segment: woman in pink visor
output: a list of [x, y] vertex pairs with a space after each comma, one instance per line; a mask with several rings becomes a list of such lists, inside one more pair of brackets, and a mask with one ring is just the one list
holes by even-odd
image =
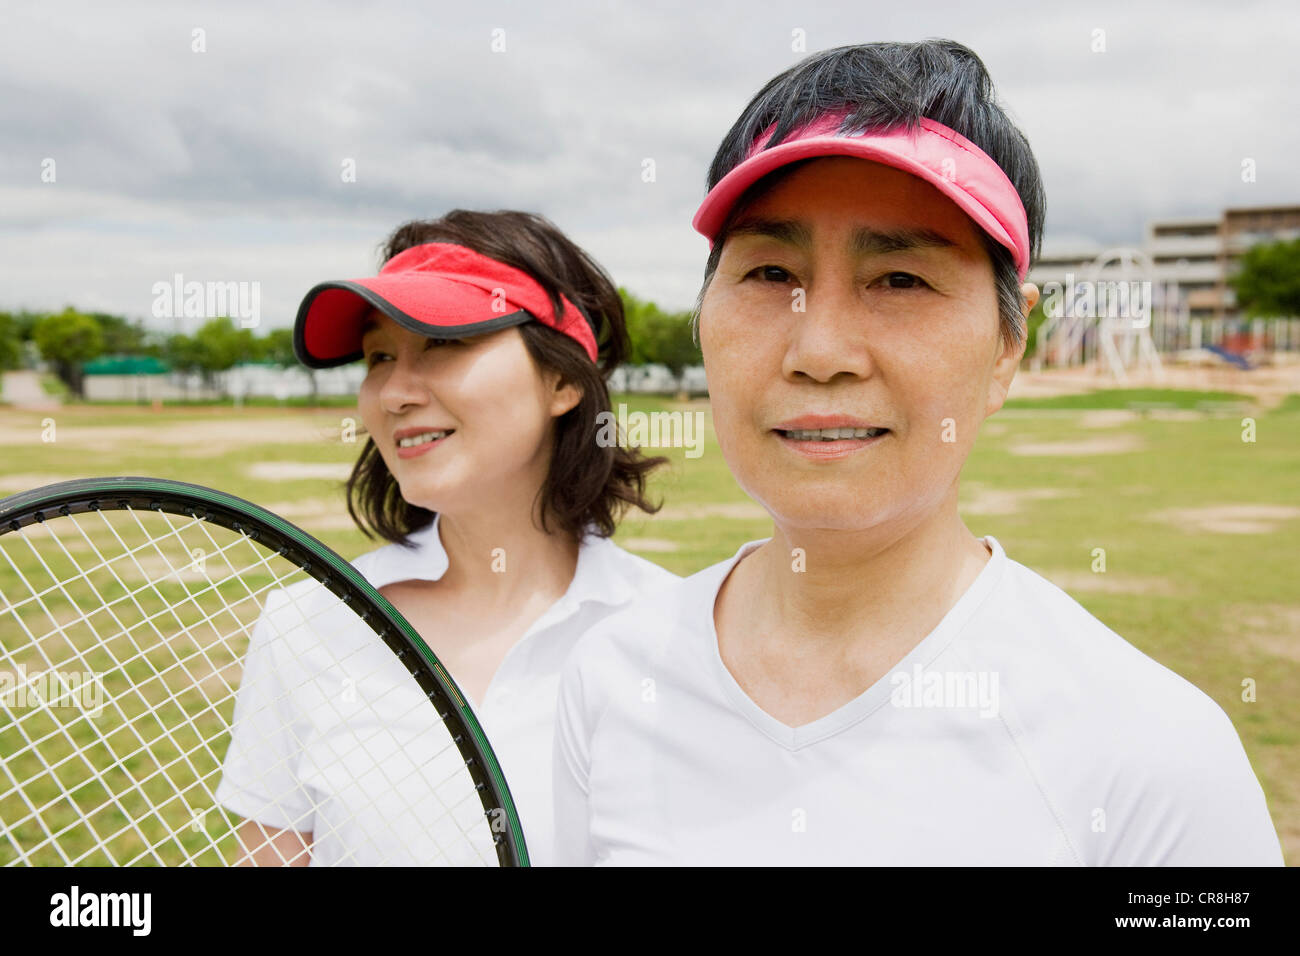
[[[617, 546], [609, 539], [625, 507], [658, 510], [644, 498], [647, 475], [665, 460], [597, 440], [599, 416], [610, 408], [607, 378], [629, 352], [620, 296], [606, 272], [548, 221], [531, 213], [454, 211], [437, 220], [406, 223], [387, 239], [378, 276], [321, 283], [305, 295], [294, 327], [296, 355], [310, 368], [366, 363], [357, 403], [367, 437], [346, 487], [349, 512], [363, 531], [388, 543], [353, 562], [425, 639], [471, 704], [498, 758], [517, 808], [531, 863], [549, 862], [552, 823], [551, 740], [560, 667], [579, 635], [610, 613], [677, 577]], [[248, 862], [261, 865], [414, 864], [438, 862], [445, 844], [393, 811], [426, 798], [429, 769], [400, 745], [379, 756], [370, 740], [421, 740], [421, 722], [437, 719], [418, 699], [406, 713], [411, 726], [362, 727], [348, 717], [357, 698], [388, 704], [409, 690], [349, 666], [301, 680], [302, 666], [261, 653], [256, 632], [237, 703], [236, 733], [216, 799], [245, 820], [239, 832]], [[369, 752], [363, 773], [351, 769], [362, 752]]]
[[580, 641], [562, 676], [555, 751], [557, 861], [563, 864], [733, 864], [1276, 865], [1283, 860], [1263, 794], [1228, 716], [1209, 696], [1134, 648], [1047, 580], [1009, 557], [995, 538], [974, 536], [958, 515], [958, 481], [982, 422], [1001, 408], [1024, 351], [1026, 318], [1039, 293], [1025, 278], [1043, 229], [1044, 189], [1028, 142], [996, 103], [988, 73], [974, 52], [950, 40], [843, 47], [812, 55], [768, 83], [751, 101], [718, 148], [694, 226], [711, 241], [697, 324], [720, 448], [739, 484], [772, 515], [774, 533], [601, 624]]

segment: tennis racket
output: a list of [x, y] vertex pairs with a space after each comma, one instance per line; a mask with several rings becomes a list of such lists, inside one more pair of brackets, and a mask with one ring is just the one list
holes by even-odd
[[70, 480], [0, 500], [0, 865], [71, 865], [395, 864], [528, 865], [526, 842], [504, 776], [480, 725], [453, 680], [412, 626], [347, 562], [316, 539], [261, 507], [219, 491], [176, 481], [125, 477]]

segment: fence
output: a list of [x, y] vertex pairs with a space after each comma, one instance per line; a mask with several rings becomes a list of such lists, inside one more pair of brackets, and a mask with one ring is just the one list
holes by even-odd
[[[279, 368], [261, 365], [244, 365], [213, 375], [209, 383], [198, 373], [124, 374], [91, 372], [84, 377], [85, 398], [92, 401], [124, 401], [148, 404], [154, 401], [200, 401], [227, 398], [270, 397], [281, 401], [312, 396], [356, 396], [366, 372], [363, 366], [355, 365], [309, 372], [304, 368]], [[680, 387], [695, 395], [707, 392], [703, 366], [685, 368], [680, 383], [664, 365], [622, 366], [613, 372], [610, 379], [610, 390], [616, 392], [649, 393], [673, 393]]]
[[[1202, 319], [1156, 311], [1151, 318], [1150, 335], [1156, 351], [1159, 355], [1190, 359], [1202, 350], [1212, 346], [1234, 353], [1300, 353], [1300, 318], [1286, 318], [1243, 320]], [[1037, 367], [1073, 367], [1091, 364], [1099, 360], [1099, 319], [1062, 316], [1047, 319], [1039, 329], [1032, 364]]]

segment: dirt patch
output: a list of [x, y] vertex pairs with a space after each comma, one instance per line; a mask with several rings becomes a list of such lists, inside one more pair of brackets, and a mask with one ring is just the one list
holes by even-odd
[[345, 481], [352, 471], [352, 465], [347, 463], [291, 462], [260, 462], [247, 467], [246, 474], [256, 480], [273, 481], [316, 480]]
[[1244, 534], [1260, 534], [1273, 532], [1283, 522], [1300, 518], [1300, 508], [1278, 505], [1244, 504], [1211, 506], [1198, 508], [1167, 509], [1149, 514], [1150, 519], [1176, 525], [1185, 531], [1199, 533]]
[[276, 502], [263, 506], [268, 510], [281, 517], [293, 521], [304, 518], [315, 518], [330, 515], [341, 510], [345, 510], [345, 506], [341, 500], [315, 498], [295, 501]]
[[1106, 428], [1122, 426], [1137, 421], [1140, 417], [1136, 412], [1123, 409], [1096, 409], [1083, 412], [1079, 420], [1079, 425], [1084, 428]]
[[976, 515], [1006, 515], [1016, 513], [1023, 502], [1071, 497], [1078, 497], [1078, 492], [1071, 489], [1047, 488], [1023, 489], [1003, 489], [973, 484], [962, 485], [962, 491], [969, 494], [964, 503], [959, 505], [959, 511], [965, 514]]
[[294, 522], [305, 531], [314, 532], [356, 530], [357, 525], [344, 509], [335, 513], [303, 518]]
[[[64, 411], [49, 416], [55, 421], [54, 439], [59, 445], [92, 451], [119, 452], [126, 447], [153, 446], [182, 449], [186, 455], [208, 457], [256, 445], [275, 445], [321, 443], [337, 443], [341, 435], [341, 415], [337, 423], [322, 418], [288, 417], [265, 418], [234, 413], [224, 419], [178, 422], [143, 423], [123, 426], [76, 424], [76, 418]], [[33, 416], [28, 424], [9, 422], [0, 427], [0, 446], [19, 446], [36, 444], [42, 441], [42, 418]]]
[[1166, 356], [1162, 357], [1165, 363], [1160, 373], [1131, 369], [1123, 386], [1099, 362], [1091, 366], [1067, 369], [1051, 369], [1035, 372], [1020, 370], [1012, 381], [1009, 398], [1035, 398], [1079, 394], [1118, 387], [1133, 388], [1157, 388], [1223, 391], [1249, 395], [1265, 410], [1277, 407], [1288, 394], [1300, 392], [1300, 363], [1285, 353], [1274, 356], [1278, 364], [1247, 371], [1230, 367], [1201, 367], [1174, 363]]
[[1051, 457], [1088, 456], [1130, 453], [1143, 450], [1146, 446], [1142, 439], [1134, 435], [1120, 435], [1112, 437], [1100, 437], [1077, 441], [1020, 443], [1009, 447], [1010, 453], [1020, 456]]
[[347, 530], [357, 527], [346, 510], [346, 505], [341, 498], [337, 500], [319, 498], [297, 501], [277, 502], [265, 506], [268, 510], [308, 531], [324, 531]]
[[42, 410], [55, 409], [61, 405], [61, 401], [58, 397], [45, 394], [39, 373], [29, 370], [5, 371], [0, 378], [0, 394], [5, 402], [18, 408]]
[[1207, 411], [1188, 409], [1151, 409], [1145, 413], [1151, 420], [1166, 421], [1179, 421], [1183, 422], [1208, 420], [1211, 416]]
[[717, 518], [737, 520], [763, 520], [770, 519], [770, 514], [761, 506], [751, 501], [744, 502], [716, 503], [690, 505], [666, 506], [654, 515], [644, 517], [651, 520], [666, 520], [675, 521], [708, 518]]
[[639, 537], [634, 537], [621, 540], [618, 544], [627, 550], [638, 552], [657, 552], [662, 553], [679, 551], [679, 545], [675, 542], [666, 539]]
[[1300, 663], [1300, 606], [1276, 604], [1255, 605], [1255, 604], [1236, 605], [1229, 610], [1230, 628], [1234, 638], [1265, 654]]

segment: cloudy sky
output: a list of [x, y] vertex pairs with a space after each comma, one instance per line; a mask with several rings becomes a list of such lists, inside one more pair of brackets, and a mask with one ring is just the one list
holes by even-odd
[[[373, 274], [379, 241], [400, 222], [460, 208], [525, 208], [546, 214], [605, 265], [619, 283], [670, 308], [690, 307], [708, 246], [689, 226], [713, 151], [746, 102], [764, 82], [802, 57], [791, 38], [804, 36], [807, 52], [855, 42], [948, 37], [971, 46], [988, 65], [1005, 106], [1028, 136], [1044, 174], [1048, 198], [1046, 247], [1137, 242], [1151, 217], [1216, 214], [1225, 206], [1300, 203], [1300, 17], [1294, 0], [1136, 4], [1131, 0], [1058, 4], [818, 2], [461, 2], [223, 3], [39, 3], [0, 12], [0, 309], [77, 307], [147, 318], [158, 281], [257, 281], [264, 327], [290, 325], [301, 295], [318, 280]], [[1244, 159], [1255, 160], [1255, 182], [1241, 181]], [[356, 182], [341, 181], [346, 161], [355, 162]], [[646, 159], [654, 161], [655, 182], [641, 179]], [[41, 181], [52, 159], [54, 182]]]

